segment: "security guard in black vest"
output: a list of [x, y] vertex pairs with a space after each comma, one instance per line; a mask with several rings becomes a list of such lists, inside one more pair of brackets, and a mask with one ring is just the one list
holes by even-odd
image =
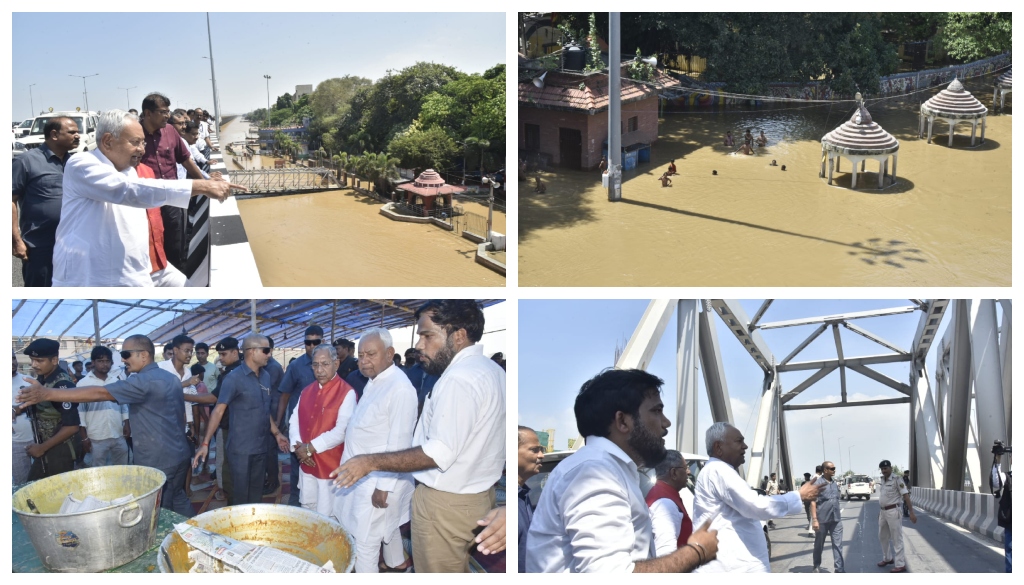
[[[79, 429], [80, 421], [77, 403], [49, 401], [26, 407], [14, 407], [14, 417], [26, 410], [32, 424], [35, 443], [26, 448], [33, 461], [28, 479], [33, 481], [73, 470], [76, 457], [74, 438]], [[23, 352], [31, 358], [31, 367], [40, 384], [49, 388], [75, 388], [75, 382], [69, 374], [59, 367], [59, 341], [41, 338], [32, 342]]]

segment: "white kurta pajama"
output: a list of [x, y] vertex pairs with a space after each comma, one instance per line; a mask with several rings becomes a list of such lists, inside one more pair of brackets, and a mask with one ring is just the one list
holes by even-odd
[[732, 466], [716, 458], [712, 457], [697, 477], [694, 500], [694, 527], [702, 526], [709, 518], [714, 518], [709, 529], [718, 530], [719, 550], [716, 559], [697, 568], [694, 572], [771, 572], [767, 548], [760, 521], [803, 512], [803, 506], [798, 492], [789, 492], [783, 495], [762, 496], [753, 490]]
[[[356, 542], [356, 573], [378, 572], [378, 552], [383, 541], [385, 563], [392, 567], [401, 565], [405, 559], [398, 527], [410, 520], [413, 485], [411, 474], [376, 471], [366, 476], [351, 487], [341, 490], [335, 500], [336, 517]], [[389, 366], [386, 370], [369, 381], [349, 423], [342, 463], [358, 455], [400, 451], [410, 448], [416, 422], [418, 401], [416, 391], [405, 374], [397, 366]], [[375, 489], [388, 492], [386, 508], [374, 508], [370, 499]]]
[[[328, 517], [334, 516], [334, 501], [339, 490], [333, 486], [333, 479], [319, 479], [299, 468], [299, 497], [301, 506]], [[357, 397], [354, 389], [348, 392], [339, 408], [335, 426], [330, 430], [309, 441], [317, 453], [325, 452], [345, 442], [348, 423], [356, 407]], [[299, 408], [297, 404], [289, 420], [289, 446], [292, 450], [296, 442], [301, 442]], [[315, 399], [313, 393], [306, 391], [301, 394], [300, 399]], [[324, 387], [318, 384], [318, 390]]]

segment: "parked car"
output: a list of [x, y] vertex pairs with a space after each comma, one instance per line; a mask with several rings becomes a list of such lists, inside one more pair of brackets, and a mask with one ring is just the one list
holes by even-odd
[[29, 118], [20, 123], [15, 123], [13, 130], [13, 134], [15, 138], [18, 138], [27, 135], [32, 125], [34, 118]]
[[864, 475], [854, 475], [843, 478], [840, 487], [840, 498], [846, 500], [850, 500], [855, 497], [866, 500], [870, 499], [872, 491], [871, 482], [871, 477]]
[[48, 120], [57, 117], [68, 117], [74, 120], [78, 126], [80, 134], [79, 147], [70, 154], [92, 150], [96, 149], [96, 127], [98, 116], [95, 112], [66, 111], [64, 112], [52, 112], [35, 117], [27, 134], [15, 140], [12, 156], [18, 156], [27, 151], [38, 147], [44, 143], [45, 138], [43, 129]]

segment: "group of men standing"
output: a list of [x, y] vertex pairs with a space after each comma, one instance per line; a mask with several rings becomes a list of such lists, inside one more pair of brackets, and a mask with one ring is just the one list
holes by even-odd
[[[274, 373], [271, 339], [254, 333], [239, 341], [229, 337], [216, 344], [222, 370], [211, 393], [189, 393], [185, 384], [195, 385], [205, 378], [184, 367], [192, 353], [192, 339], [171, 341], [170, 367], [159, 367], [153, 362], [154, 346], [146, 336], [134, 335], [125, 339], [121, 353], [128, 378], [107, 384], [75, 387], [69, 375], [32, 364], [39, 380], [23, 379], [15, 397], [16, 440], [18, 415], [31, 408], [48, 414], [36, 416], [57, 430], [47, 443], [61, 444], [78, 429], [77, 403], [111, 403], [115, 408], [126, 404], [134, 438], [135, 464], [158, 468], [168, 476], [161, 504], [188, 517], [194, 514], [186, 492], [189, 471], [202, 467], [215, 434], [218, 438], [218, 475], [232, 505], [262, 502], [269, 468], [277, 481], [277, 452], [290, 452], [298, 478], [291, 484], [296, 503], [340, 522], [356, 542], [356, 571], [369, 572], [415, 569], [419, 572], [466, 572], [472, 547], [485, 554], [504, 550], [504, 508], [496, 508], [494, 487], [504, 469], [505, 375], [500, 366], [482, 354], [483, 312], [473, 300], [427, 301], [415, 314], [422, 369], [437, 378], [420, 411], [416, 389], [405, 372], [396, 365], [390, 332], [378, 327], [360, 336], [358, 356], [339, 358], [338, 348], [324, 342], [322, 329], [314, 325], [305, 331], [306, 351], [283, 372]], [[187, 436], [199, 434], [186, 425], [186, 402], [214, 406], [195, 452]], [[360, 393], [339, 375], [343, 362], [354, 363], [366, 381]], [[73, 469], [62, 461], [75, 457], [70, 453], [36, 458], [32, 465], [45, 463], [57, 473]], [[398, 527], [411, 520], [413, 559], [405, 556]], [[35, 459], [40, 450], [34, 443], [22, 450]], [[40, 344], [49, 340], [36, 340], [27, 350], [38, 354]], [[56, 364], [57, 347], [48, 347], [49, 359]]]
[[[770, 572], [770, 560], [762, 522], [801, 512], [806, 501], [816, 535], [813, 559], [815, 573], [820, 571], [825, 535], [831, 536], [836, 572], [845, 572], [841, 553], [842, 529], [835, 465], [826, 461], [819, 476], [804, 482], [796, 491], [781, 493], [775, 473], [766, 483], [769, 493], [763, 496], [749, 486], [737, 469], [745, 462], [746, 445], [741, 431], [727, 422], [717, 422], [707, 429], [705, 443], [709, 458], [694, 482], [692, 520], [679, 494], [688, 485], [689, 465], [681, 453], [665, 449], [664, 440], [670, 422], [664, 415], [660, 392], [662, 380], [644, 371], [607, 369], [582, 385], [574, 406], [578, 430], [586, 439], [584, 447], [563, 460], [548, 476], [535, 508], [526, 480], [539, 473], [544, 454], [533, 429], [519, 426], [519, 572]], [[889, 461], [881, 462], [879, 534], [883, 556], [878, 567], [896, 564], [891, 572], [905, 572], [899, 503], [907, 505], [911, 522], [917, 522], [904, 481], [891, 473]], [[644, 495], [639, 467], [654, 468], [658, 480]]]
[[13, 196], [13, 255], [21, 259], [25, 286], [184, 286], [199, 267], [198, 256], [187, 253], [194, 225], [209, 197], [222, 201], [234, 190], [245, 190], [223, 180], [219, 173], [207, 174], [200, 168], [212, 150], [207, 114], [202, 109], [170, 112], [170, 99], [156, 92], [144, 97], [141, 116], [118, 109], [101, 113], [96, 126], [96, 150], [70, 154], [79, 147], [81, 129], [71, 117], [54, 116], [44, 125], [45, 143], [14, 158], [12, 174]]

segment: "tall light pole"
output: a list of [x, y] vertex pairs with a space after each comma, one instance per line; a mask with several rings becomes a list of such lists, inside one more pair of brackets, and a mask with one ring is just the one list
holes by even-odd
[[215, 119], [218, 135], [219, 135], [221, 123], [221, 115], [219, 105], [219, 94], [218, 94], [214, 68], [214, 62], [212, 50], [212, 37], [210, 29], [210, 24], [209, 13], [206, 14], [208, 33], [209, 57], [211, 72], [211, 78], [213, 94], [213, 102], [215, 114]]
[[843, 465], [841, 457], [841, 440], [845, 437], [839, 437], [839, 439], [837, 439], [837, 443], [839, 447], [840, 468], [841, 471], [843, 469]]
[[267, 128], [271, 127], [270, 126], [270, 102], [269, 85], [269, 81], [271, 78], [271, 76], [266, 74], [263, 76], [267, 81]]
[[88, 112], [89, 110], [86, 81], [85, 82], [86, 78], [94, 76], [99, 76], [98, 72], [97, 74], [85, 75], [86, 76], [79, 75], [69, 74], [69, 76], [82, 78], [83, 82], [84, 95], [85, 103], [85, 111]]
[[34, 117], [35, 115], [34, 104], [31, 87], [37, 84], [35, 83], [29, 85], [30, 97], [30, 109], [31, 107], [30, 117]]
[[495, 180], [488, 177], [483, 177], [482, 181], [490, 185], [490, 192], [488, 202], [487, 236], [487, 241], [492, 242], [493, 209], [495, 199], [494, 194], [494, 188], [500, 188], [500, 184], [493, 181]]
[[848, 470], [852, 472], [852, 457], [851, 453], [852, 449], [855, 445], [850, 445], [848, 448], [848, 459], [851, 463], [851, 470]]
[[830, 413], [820, 418], [819, 423], [820, 423], [822, 442], [823, 453], [822, 460], [824, 463], [826, 457], [825, 452], [825, 447], [823, 429], [823, 419], [833, 415]]
[[621, 201], [621, 139], [622, 129], [620, 124], [621, 116], [621, 93], [620, 70], [621, 66], [620, 33], [620, 12], [609, 12], [609, 50], [608, 65], [609, 77], [608, 140], [608, 151], [607, 168], [609, 177], [608, 188], [608, 201]]
[[131, 109], [130, 96], [130, 92], [129, 94], [130, 89], [134, 89], [138, 87], [137, 86], [133, 86], [129, 88], [118, 87], [118, 89], [122, 89], [126, 91], [126, 98], [128, 106], [128, 109]]

